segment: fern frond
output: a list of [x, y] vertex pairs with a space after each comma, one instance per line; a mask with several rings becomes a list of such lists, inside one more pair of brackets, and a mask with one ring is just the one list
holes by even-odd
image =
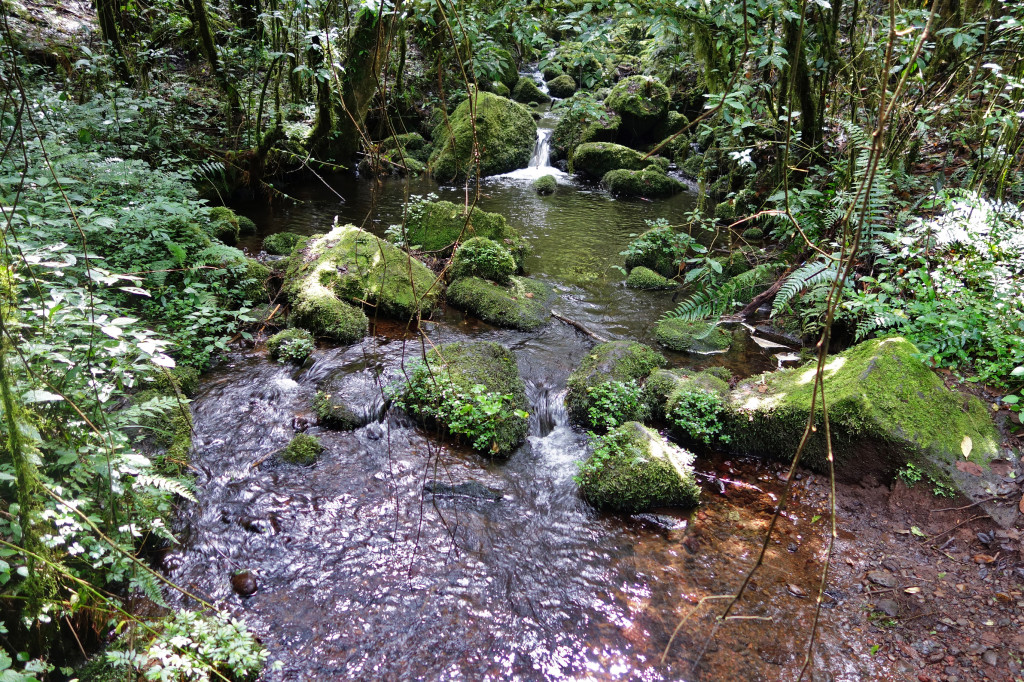
[[172, 479], [156, 475], [144, 474], [139, 474], [135, 480], [136, 487], [150, 487], [159, 490], [176, 494], [194, 503], [197, 501], [191, 490], [179, 481]]
[[877, 312], [858, 323], [856, 331], [856, 339], [859, 341], [876, 330], [905, 325], [908, 320], [904, 317], [888, 310]]
[[793, 298], [810, 287], [825, 282], [834, 280], [838, 273], [835, 263], [826, 263], [819, 260], [814, 260], [806, 264], [791, 274], [786, 280], [775, 296], [772, 308], [771, 315], [773, 317], [783, 310]]
[[666, 313], [662, 319], [679, 319], [690, 322], [719, 317], [727, 311], [736, 300], [748, 300], [765, 287], [765, 281], [773, 278], [780, 268], [778, 263], [761, 264], [746, 272], [731, 278], [718, 285], [712, 285], [705, 289], [694, 294], [682, 302], [673, 310]]
[[153, 574], [145, 570], [136, 570], [130, 581], [130, 586], [140, 591], [148, 598], [156, 604], [163, 607], [169, 607], [164, 599], [159, 583]]

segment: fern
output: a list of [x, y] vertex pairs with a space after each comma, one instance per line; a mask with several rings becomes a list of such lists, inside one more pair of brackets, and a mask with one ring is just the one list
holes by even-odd
[[819, 260], [815, 260], [805, 264], [789, 276], [776, 294], [770, 315], [774, 317], [784, 309], [792, 299], [809, 288], [821, 283], [834, 281], [838, 274], [837, 266], [835, 262], [826, 263]]
[[775, 263], [760, 265], [746, 272], [731, 278], [720, 284], [711, 284], [706, 288], [694, 294], [682, 302], [673, 310], [666, 313], [662, 319], [680, 319], [684, 321], [699, 321], [721, 316], [729, 309], [734, 301], [751, 299], [764, 286], [764, 282], [773, 277], [781, 267]]
[[856, 339], [860, 341], [876, 330], [906, 325], [908, 321], [905, 317], [890, 310], [879, 310], [858, 323], [856, 331]]
[[141, 488], [148, 487], [178, 495], [194, 503], [197, 501], [191, 490], [179, 481], [157, 475], [139, 474], [135, 480], [135, 486]]
[[150, 571], [140, 569], [135, 571], [130, 581], [130, 587], [137, 589], [149, 599], [159, 606], [169, 608], [163, 596], [160, 584], [154, 575]]

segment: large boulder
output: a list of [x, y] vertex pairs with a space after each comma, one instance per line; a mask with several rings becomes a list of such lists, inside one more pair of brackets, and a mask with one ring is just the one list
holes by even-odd
[[629, 197], [660, 198], [675, 195], [685, 190], [686, 186], [680, 181], [667, 175], [663, 169], [657, 166], [651, 166], [639, 171], [622, 169], [609, 171], [602, 177], [602, 185], [615, 195]]
[[[325, 235], [315, 235], [299, 242], [288, 260], [283, 290], [298, 311], [306, 302], [316, 299], [322, 308], [329, 299], [356, 304], [367, 303], [374, 306], [380, 315], [408, 320], [419, 312], [428, 316], [439, 302], [443, 287], [434, 274], [423, 264], [393, 245], [353, 225], [338, 225]], [[295, 323], [319, 334], [323, 331], [306, 326], [300, 319]]]
[[650, 165], [651, 161], [644, 158], [644, 154], [625, 146], [608, 142], [587, 142], [578, 146], [573, 154], [572, 165], [573, 172], [595, 179], [601, 179], [610, 171], [621, 169], [634, 170], [640, 170]]
[[[869, 340], [829, 358], [824, 367], [824, 384], [837, 474], [843, 479], [856, 481], [871, 473], [890, 474], [910, 462], [941, 484], [952, 485], [974, 502], [993, 497], [1005, 485], [988, 465], [1000, 455], [1000, 439], [987, 408], [979, 399], [946, 389], [941, 379], [918, 359], [918, 348], [902, 337]], [[789, 461], [801, 440], [811, 410], [816, 362], [801, 367], [765, 374], [743, 382], [732, 391], [725, 418], [734, 449]], [[804, 464], [820, 472], [829, 471], [821, 399], [815, 402], [816, 431], [811, 434], [802, 458]]]
[[329, 428], [340, 430], [352, 430], [379, 419], [383, 416], [387, 405], [386, 397], [374, 374], [367, 370], [355, 371], [343, 369], [329, 376], [320, 386], [313, 400], [314, 411], [320, 424]]
[[521, 103], [535, 103], [544, 104], [551, 101], [551, 97], [542, 91], [531, 77], [525, 76], [520, 78], [512, 91], [512, 98]]
[[576, 84], [573, 78], [567, 74], [563, 74], [551, 80], [547, 83], [551, 96], [562, 99], [570, 97], [576, 92]]
[[[476, 174], [478, 159], [480, 176], [486, 176], [504, 173], [528, 166], [536, 140], [536, 123], [528, 110], [517, 102], [489, 93], [481, 92], [458, 106], [448, 119], [438, 124], [432, 133], [435, 149], [428, 165], [430, 171], [439, 182], [452, 182]], [[474, 155], [474, 128], [479, 154]], [[475, 100], [475, 113], [470, 109]]]
[[448, 299], [450, 303], [490, 324], [501, 327], [532, 331], [544, 326], [550, 319], [551, 308], [556, 298], [553, 288], [538, 280], [522, 277], [512, 277], [507, 285], [501, 285], [476, 277], [464, 277], [452, 283], [448, 290]]
[[623, 128], [636, 138], [642, 137], [653, 130], [666, 117], [670, 98], [668, 90], [658, 79], [646, 76], [632, 76], [619, 81], [612, 89], [606, 100], [606, 105], [621, 117]]
[[590, 142], [614, 142], [617, 138], [621, 118], [609, 111], [589, 92], [581, 91], [558, 105], [561, 115], [553, 131], [551, 139], [551, 161], [565, 160], [571, 165], [574, 159], [575, 150], [582, 144]]
[[718, 325], [702, 321], [686, 321], [675, 318], [665, 318], [658, 322], [654, 331], [655, 337], [659, 344], [673, 351], [682, 352], [708, 353], [728, 350], [732, 341], [732, 334]]
[[479, 237], [484, 237], [505, 246], [511, 253], [516, 262], [517, 270], [521, 272], [523, 268], [523, 261], [527, 248], [526, 242], [501, 214], [485, 212], [475, 207], [468, 214], [464, 206], [445, 201], [416, 203], [410, 210], [405, 228], [407, 242], [415, 248], [443, 256], [450, 255], [455, 245]]
[[408, 381], [397, 390], [396, 403], [425, 424], [445, 429], [479, 452], [495, 455], [507, 455], [525, 440], [528, 429], [527, 400], [524, 383], [519, 373], [515, 356], [506, 348], [494, 342], [456, 342], [435, 347], [426, 354], [424, 361], [410, 372]]
[[698, 504], [700, 492], [692, 470], [693, 454], [668, 442], [659, 433], [636, 422], [628, 422], [594, 439], [592, 454], [581, 466], [577, 479], [583, 496], [589, 503], [601, 509], [627, 513], [636, 513], [663, 506], [693, 507]]
[[[596, 422], [604, 412], [597, 403], [599, 397], [615, 398], [618, 393], [619, 402], [625, 403], [617, 416], [638, 419], [646, 417], [646, 408], [637, 391], [636, 402], [627, 399], [627, 387], [634, 386], [639, 387], [647, 376], [655, 369], [663, 366], [668, 362], [660, 353], [643, 344], [625, 341], [613, 341], [596, 345], [567, 380], [568, 389], [565, 401], [571, 421], [590, 428], [603, 426]], [[613, 383], [617, 383], [617, 391], [610, 390]]]

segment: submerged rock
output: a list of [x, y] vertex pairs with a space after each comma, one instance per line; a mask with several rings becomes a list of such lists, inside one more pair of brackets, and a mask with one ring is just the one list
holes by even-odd
[[352, 430], [381, 419], [388, 405], [383, 390], [372, 373], [367, 371], [353, 372], [344, 369], [333, 374], [321, 384], [313, 400], [313, 408], [320, 424], [329, 428], [340, 430]]
[[[613, 341], [596, 345], [568, 378], [565, 402], [571, 421], [589, 427], [596, 426], [590, 416], [590, 409], [594, 404], [593, 389], [609, 382], [616, 382], [641, 384], [654, 369], [664, 366], [668, 362], [660, 353], [643, 344], [625, 341]], [[634, 418], [644, 417], [645, 413], [635, 413]], [[643, 405], [637, 404], [635, 408], [640, 409]]]
[[526, 242], [501, 214], [486, 212], [474, 207], [468, 214], [463, 206], [446, 201], [420, 203], [411, 211], [406, 223], [407, 242], [413, 247], [446, 256], [451, 254], [456, 244], [478, 237], [484, 237], [505, 246], [513, 255], [518, 271], [522, 271], [524, 258], [527, 250]]
[[434, 480], [427, 482], [424, 486], [424, 492], [430, 493], [436, 498], [462, 498], [490, 502], [495, 502], [501, 500], [503, 496], [501, 492], [487, 487], [476, 481], [468, 481], [454, 485]]
[[495, 326], [531, 331], [538, 329], [548, 323], [552, 306], [556, 297], [553, 288], [538, 280], [522, 277], [512, 277], [508, 285], [504, 286], [475, 277], [464, 277], [452, 283], [448, 290], [448, 300], [454, 305]]
[[[443, 286], [426, 266], [394, 246], [352, 225], [341, 225], [333, 228], [328, 234], [311, 237], [299, 243], [288, 261], [283, 290], [295, 304], [296, 323], [316, 333], [338, 338], [339, 334], [330, 332], [330, 328], [305, 310], [315, 302], [318, 315], [330, 310], [340, 310], [329, 301], [376, 305], [376, 312], [384, 316], [409, 320], [419, 312], [428, 316], [439, 301]], [[348, 338], [358, 332], [360, 338], [365, 331], [353, 320], [352, 332], [344, 334]]]
[[[940, 378], [918, 359], [919, 350], [903, 337], [869, 340], [828, 359], [823, 372], [837, 474], [847, 480], [860, 480], [869, 473], [892, 473], [909, 461], [940, 483], [952, 485], [974, 502], [990, 497], [1000, 482], [988, 463], [1000, 456], [1000, 440], [986, 406], [976, 398], [948, 390]], [[735, 450], [789, 460], [800, 442], [810, 412], [815, 366], [813, 362], [800, 367], [766, 374], [743, 382], [732, 391], [725, 421]], [[820, 399], [815, 408], [817, 431], [811, 434], [802, 461], [816, 471], [829, 471]], [[989, 514], [1001, 513], [993, 506]]]
[[396, 403], [424, 424], [439, 427], [461, 438], [474, 449], [482, 453], [500, 456], [508, 455], [525, 440], [528, 429], [528, 404], [524, 382], [520, 376], [515, 356], [506, 348], [493, 342], [456, 342], [435, 347], [426, 354], [423, 363], [411, 371], [408, 381], [398, 389]]
[[[481, 92], [476, 95], [475, 119], [472, 114], [469, 99], [460, 104], [446, 122], [439, 123], [432, 133], [435, 150], [428, 163], [429, 170], [440, 183], [452, 182], [475, 174], [478, 161], [480, 176], [500, 174], [525, 167], [530, 160], [536, 138], [536, 125], [529, 111], [520, 104], [490, 93]], [[474, 130], [479, 154], [474, 156]]]
[[692, 467], [693, 454], [668, 442], [663, 436], [637, 422], [629, 422], [614, 429], [607, 434], [594, 439], [592, 455], [582, 464], [578, 478], [581, 493], [588, 502], [598, 508], [631, 514], [662, 506], [694, 507], [699, 501], [700, 490], [695, 480]]
[[682, 352], [696, 352], [705, 353], [728, 350], [732, 341], [731, 333], [717, 325], [710, 324], [706, 322], [690, 322], [674, 318], [667, 318], [659, 321], [656, 326], [654, 333], [658, 343], [671, 350]]

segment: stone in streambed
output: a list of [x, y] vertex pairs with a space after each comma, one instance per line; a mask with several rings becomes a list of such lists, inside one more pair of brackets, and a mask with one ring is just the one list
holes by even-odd
[[478, 237], [487, 238], [502, 245], [509, 250], [515, 260], [517, 271], [522, 272], [524, 259], [527, 249], [526, 242], [501, 214], [486, 212], [474, 207], [469, 213], [464, 206], [445, 201], [418, 203], [410, 213], [406, 225], [407, 242], [414, 248], [444, 256], [451, 255], [456, 246]]
[[239, 595], [243, 597], [248, 597], [254, 594], [258, 589], [258, 584], [255, 577], [251, 571], [243, 570], [233, 573], [230, 580], [233, 590]]
[[[639, 343], [624, 341], [614, 341], [599, 344], [583, 359], [580, 365], [568, 378], [568, 389], [565, 402], [571, 421], [589, 428], [598, 426], [591, 421], [590, 412], [595, 400], [593, 394], [595, 388], [608, 382], [635, 383], [640, 385], [652, 371], [667, 364], [665, 357], [649, 347]], [[647, 416], [646, 405], [636, 404], [634, 413], [621, 415], [629, 419], [642, 419]]]
[[667, 318], [658, 322], [655, 328], [655, 337], [659, 344], [671, 350], [679, 352], [693, 352], [704, 353], [727, 350], [730, 346], [732, 341], [731, 333], [717, 325], [710, 324], [706, 322], [691, 322], [673, 318]]
[[333, 374], [322, 383], [313, 400], [313, 408], [319, 423], [323, 426], [337, 430], [353, 430], [380, 419], [386, 410], [387, 402], [384, 392], [372, 373], [367, 371], [354, 372], [343, 369]]
[[450, 303], [490, 324], [501, 327], [531, 331], [538, 329], [549, 322], [552, 306], [557, 297], [552, 287], [538, 280], [522, 277], [511, 277], [508, 285], [504, 286], [476, 277], [465, 277], [452, 283], [448, 290], [448, 299]]

